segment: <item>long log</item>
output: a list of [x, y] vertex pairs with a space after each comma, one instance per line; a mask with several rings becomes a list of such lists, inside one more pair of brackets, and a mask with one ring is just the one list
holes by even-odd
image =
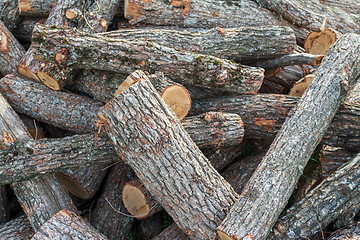
[[199, 85], [224, 91], [253, 94], [257, 92], [261, 85], [263, 77], [263, 69], [241, 65], [230, 61], [210, 56], [193, 53], [185, 51], [179, 51], [173, 48], [165, 47], [154, 42], [146, 41], [129, 41], [109, 38], [94, 34], [90, 34], [67, 28], [59, 29], [50, 29], [46, 27], [38, 25], [34, 30], [33, 35], [33, 48], [36, 49], [36, 55], [41, 59], [58, 65], [63, 67], [93, 69], [105, 70], [117, 72], [124, 74], [123, 80], [130, 74], [137, 69], [141, 69], [150, 72], [160, 71], [164, 72], [167, 77], [182, 84], [189, 83]]
[[4, 224], [0, 224], [0, 239], [3, 240], [10, 240], [8, 239], [15, 240], [30, 240], [34, 234], [34, 231], [31, 226], [26, 216], [21, 216], [11, 220]]
[[357, 57], [360, 53], [360, 37], [356, 34], [345, 34], [329, 51], [317, 72], [311, 84], [300, 100], [292, 116], [286, 120], [270, 148], [243, 191], [240, 199], [233, 207], [217, 230], [221, 239], [239, 239], [250, 236], [255, 239], [265, 239], [290, 197], [303, 170], [330, 123], [346, 94], [349, 87], [359, 76], [360, 59]]
[[294, 32], [290, 27], [278, 26], [259, 26], [257, 27], [223, 28], [201, 29], [176, 29], [167, 27], [147, 28], [124, 29], [103, 33], [100, 35], [113, 38], [133, 40], [134, 41], [147, 39], [168, 47], [172, 47], [176, 49], [195, 52], [206, 55], [210, 55], [233, 60], [243, 63], [254, 61], [261, 59], [269, 59], [293, 53], [295, 46], [295, 36]]
[[37, 240], [60, 239], [91, 239], [108, 240], [105, 236], [96, 231], [89, 223], [74, 213], [70, 211], [66, 210], [62, 210], [55, 214], [45, 223], [43, 225], [37, 233], [33, 236], [32, 240]]
[[292, 206], [277, 222], [272, 237], [279, 239], [287, 239], [308, 238], [328, 225], [353, 205], [358, 205], [360, 201], [359, 175], [360, 163], [360, 155], [358, 155], [322, 182], [299, 202]]
[[[231, 187], [210, 164], [183, 129], [173, 112], [166, 105], [149, 81], [144, 79], [134, 84], [104, 106], [97, 116], [106, 123], [104, 127], [114, 143], [119, 155], [133, 168], [139, 178], [157, 200], [172, 217], [179, 227], [194, 239], [214, 239], [216, 225], [220, 222], [236, 199], [237, 195]], [[134, 114], [145, 121], [132, 121]], [[130, 135], [124, 132], [132, 133]]]

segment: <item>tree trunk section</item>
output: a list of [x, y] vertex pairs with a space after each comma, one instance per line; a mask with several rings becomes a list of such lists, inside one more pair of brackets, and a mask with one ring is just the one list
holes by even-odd
[[353, 205], [358, 205], [360, 201], [359, 175], [360, 163], [360, 156], [358, 155], [326, 179], [300, 201], [290, 208], [286, 212], [276, 223], [272, 237], [279, 239], [286, 239], [309, 238], [314, 234], [329, 224], [333, 221]]
[[74, 213], [70, 211], [66, 210], [61, 210], [50, 218], [33, 237], [32, 240], [37, 240], [60, 239], [79, 239], [90, 240], [92, 239], [107, 240], [107, 238], [98, 232], [85, 220]]
[[[191, 140], [182, 127], [174, 114], [157, 93], [149, 81], [144, 79], [134, 84], [107, 104], [98, 114], [101, 119], [106, 121], [105, 129], [113, 141], [118, 153], [134, 170], [139, 178], [157, 200], [172, 217], [179, 227], [194, 239], [215, 239], [215, 229], [237, 198], [237, 195], [228, 183], [221, 177]], [[146, 121], [129, 121], [130, 118], [135, 119], [133, 114]], [[131, 133], [130, 136], [124, 132]]]
[[303, 170], [317, 145], [320, 141], [341, 103], [345, 98], [347, 89], [359, 75], [360, 58], [356, 57], [360, 54], [360, 36], [355, 34], [346, 34], [330, 49], [311, 84], [299, 102], [292, 116], [286, 120], [267, 153], [246, 186], [241, 195], [241, 200], [236, 203], [218, 228], [218, 233], [222, 239], [239, 239], [250, 236], [255, 239], [265, 239], [290, 197]]
[[128, 213], [124, 205], [122, 199], [122, 189], [125, 183], [135, 177], [133, 170], [122, 161], [115, 164], [110, 170], [107, 178], [106, 178], [103, 190], [98, 199], [95, 207], [91, 214], [91, 224], [97, 229], [111, 240], [125, 240], [129, 236], [131, 227], [135, 219], [129, 215], [124, 215]]
[[11, 32], [15, 27], [20, 19], [17, 0], [4, 0], [0, 2], [0, 8], [1, 10], [0, 15], [0, 19]]
[[2, 22], [0, 20], [0, 70], [1, 74], [5, 76], [6, 74], [15, 73], [17, 72], [17, 68], [16, 68], [21, 58], [25, 53], [24, 49]]
[[206, 55], [210, 55], [243, 63], [247, 63], [262, 59], [271, 59], [290, 54], [294, 51], [296, 45], [294, 32], [290, 27], [278, 26], [258, 26], [256, 27], [222, 28], [203, 29], [201, 30], [187, 29], [179, 30], [165, 27], [159, 28], [145, 28], [121, 29], [114, 31], [100, 34], [103, 36], [120, 39], [125, 39], [134, 41], [139, 40], [151, 40], [161, 45], [181, 50], [195, 52]]
[[131, 41], [105, 38], [100, 35], [89, 34], [72, 29], [50, 29], [39, 25], [34, 29], [33, 36], [33, 47], [38, 50], [36, 54], [41, 60], [52, 62], [64, 67], [92, 69], [106, 70], [118, 72], [124, 74], [123, 80], [130, 74], [137, 69], [141, 69], [150, 72], [160, 71], [164, 72], [166, 76], [183, 84], [185, 83], [203, 86], [216, 89], [220, 91], [228, 91], [251, 94], [256, 94], [261, 85], [264, 70], [260, 68], [244, 66], [230, 61], [210, 56], [193, 53], [185, 51], [179, 51], [175, 49], [162, 46], [154, 42], [144, 41]]
[[30, 240], [34, 234], [34, 231], [31, 226], [26, 216], [21, 216], [11, 220], [4, 224], [0, 225], [0, 239], [3, 240]]

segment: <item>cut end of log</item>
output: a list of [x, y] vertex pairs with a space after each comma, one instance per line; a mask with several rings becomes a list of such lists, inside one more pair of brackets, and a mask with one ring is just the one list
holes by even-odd
[[298, 82], [294, 84], [293, 88], [290, 90], [289, 94], [290, 96], [294, 96], [301, 97], [307, 88], [310, 84], [315, 75], [311, 74], [307, 75], [303, 78], [298, 81]]
[[122, 198], [125, 206], [129, 213], [137, 219], [139, 219], [146, 218], [149, 213], [150, 208], [146, 201], [146, 197], [141, 190], [136, 187], [129, 184], [126, 184], [123, 189], [122, 194]]
[[116, 91], [114, 95], [115, 97], [119, 95], [122, 92], [130, 87], [130, 86], [144, 78], [138, 78], [134, 79], [130, 74], [119, 87]]
[[232, 238], [227, 235], [223, 232], [219, 230], [217, 230], [218, 236], [219, 236], [221, 240], [237, 240], [236, 236], [235, 238]]
[[24, 66], [22, 65], [18, 65], [17, 68], [18, 73], [22, 76], [35, 80], [39, 82], [41, 82], [41, 81], [37, 75], [33, 72]]
[[39, 81], [40, 81], [45, 85], [51, 89], [59, 91], [62, 87], [59, 83], [59, 82], [55, 80], [55, 79], [51, 77], [46, 73], [42, 71], [38, 71], [37, 76], [38, 74]]
[[315, 67], [321, 66], [320, 65], [325, 55], [321, 55], [317, 57], [314, 59], [314, 61], [310, 64]]
[[334, 30], [330, 29], [325, 29], [320, 32], [311, 32], [307, 37], [304, 44], [305, 51], [306, 53], [310, 53], [316, 55], [325, 55], [328, 50], [332, 44], [334, 44], [337, 39], [337, 34]]
[[89, 199], [91, 196], [83, 187], [71, 178], [61, 173], [56, 173], [57, 176], [60, 182], [65, 189], [69, 192], [78, 197], [82, 199]]
[[189, 93], [186, 88], [180, 85], [174, 85], [167, 87], [163, 92], [161, 96], [165, 102], [174, 112], [180, 121], [181, 120], [188, 114], [191, 106], [191, 98]]
[[138, 22], [136, 20], [141, 16], [140, 9], [140, 5], [133, 0], [125, 0], [124, 3], [124, 16], [126, 19], [130, 19], [129, 23], [134, 23]]
[[77, 17], [78, 13], [77, 15], [77, 11], [71, 10], [72, 9], [68, 10], [67, 10], [65, 14], [65, 17], [70, 20], [71, 20]]
[[25, 13], [26, 12], [31, 12], [35, 11], [32, 6], [30, 2], [31, 1], [18, 0], [18, 4], [19, 14], [21, 15]]
[[5, 53], [9, 51], [9, 38], [5, 32], [1, 32], [0, 39], [0, 51], [4, 53], [5, 51]]

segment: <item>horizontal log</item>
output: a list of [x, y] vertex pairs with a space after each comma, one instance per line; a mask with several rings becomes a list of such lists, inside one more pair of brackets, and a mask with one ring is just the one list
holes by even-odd
[[42, 60], [64, 67], [106, 70], [118, 72], [124, 74], [123, 80], [130, 74], [137, 69], [141, 69], [150, 72], [160, 71], [164, 72], [165, 76], [182, 84], [189, 83], [219, 90], [224, 91], [253, 94], [257, 92], [261, 85], [263, 77], [263, 69], [241, 65], [230, 61], [210, 56], [184, 51], [179, 51], [173, 48], [165, 47], [154, 42], [148, 41], [131, 41], [108, 38], [93, 34], [89, 34], [72, 29], [65, 28], [61, 29], [50, 29], [39, 25], [34, 29], [32, 46], [36, 50], [35, 55]]
[[320, 65], [324, 55], [316, 55], [305, 53], [295, 53], [297, 54], [286, 55], [275, 59], [271, 59], [264, 61], [258, 61], [255, 66], [261, 67], [265, 69], [269, 69], [276, 68], [283, 66], [288, 66], [305, 64], [310, 65], [315, 67]]
[[181, 29], [165, 27], [149, 28], [144, 28], [122, 29], [101, 34], [102, 36], [120, 39], [137, 40], [151, 40], [161, 45], [175, 48], [181, 50], [195, 52], [206, 55], [216, 56], [221, 58], [234, 60], [242, 63], [246, 63], [262, 59], [270, 59], [292, 53], [295, 48], [295, 36], [294, 32], [290, 27], [280, 26], [259, 26], [255, 27], [221, 28], [220, 27], [209, 29]]
[[360, 163], [360, 156], [358, 155], [322, 182], [299, 202], [294, 205], [281, 217], [279, 219], [274, 229], [273, 237], [277, 239], [284, 239], [289, 238], [293, 239], [298, 238], [309, 238], [336, 219], [341, 214], [353, 205], [357, 205], [360, 201], [359, 175]]
[[[254, 139], [269, 144], [275, 137], [287, 117], [289, 116], [299, 100], [299, 98], [290, 96], [271, 94], [259, 94], [233, 97], [225, 97], [202, 100], [193, 102], [192, 107], [189, 113], [190, 115], [203, 113], [209, 111], [222, 111], [236, 113], [240, 115], [243, 121], [246, 130], [244, 137], [246, 139]], [[360, 129], [360, 115], [359, 108], [354, 104], [343, 104], [338, 111], [326, 132], [322, 141], [327, 144], [344, 148], [356, 151], [359, 149]]]

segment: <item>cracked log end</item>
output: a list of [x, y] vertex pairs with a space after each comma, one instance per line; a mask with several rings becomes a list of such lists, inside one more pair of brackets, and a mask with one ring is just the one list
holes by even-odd
[[290, 90], [289, 95], [292, 96], [301, 97], [310, 84], [315, 75], [311, 74], [310, 74], [308, 75], [307, 75], [294, 84], [293, 88]]
[[40, 82], [41, 82], [41, 81], [37, 75], [25, 66], [22, 64], [21, 64], [17, 66], [17, 70], [20, 75], [37, 81]]
[[306, 53], [310, 53], [316, 55], [325, 55], [331, 45], [333, 45], [338, 38], [338, 33], [335, 31], [331, 29], [325, 29], [320, 32], [311, 32], [307, 37], [304, 44], [305, 51]]
[[62, 87], [59, 83], [58, 81], [57, 81], [46, 73], [42, 71], [38, 71], [37, 73], [39, 80], [40, 81], [45, 85], [51, 89], [59, 91]]
[[136, 218], [137, 219], [141, 219], [146, 218], [149, 214], [150, 207], [147, 203], [146, 196], [141, 190], [141, 188], [131, 185], [133, 184], [126, 183], [124, 187], [123, 188], [122, 194], [122, 198], [124, 205], [130, 214]]
[[65, 189], [69, 192], [78, 197], [82, 199], [88, 199], [92, 196], [91, 195], [85, 188], [68, 176], [65, 175], [61, 173], [56, 173], [57, 176], [60, 182]]

